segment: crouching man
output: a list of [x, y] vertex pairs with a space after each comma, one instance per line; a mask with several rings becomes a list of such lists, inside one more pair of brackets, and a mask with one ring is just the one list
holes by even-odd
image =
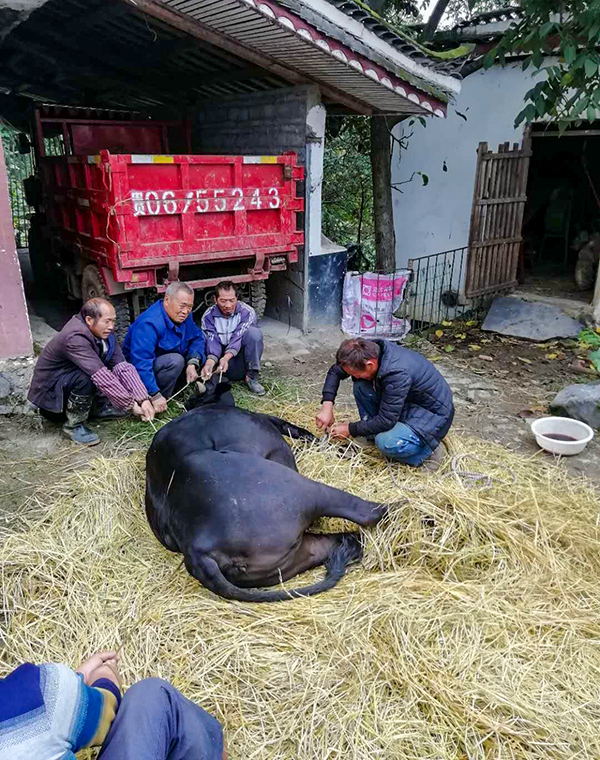
[[[329, 430], [332, 438], [364, 437], [375, 440], [375, 444], [386, 457], [413, 466], [419, 466], [428, 460], [428, 469], [436, 469], [443, 460], [443, 448], [440, 444], [452, 424], [454, 409], [451, 389], [434, 365], [418, 353], [384, 340], [369, 340], [354, 338], [343, 342], [337, 352], [336, 361], [327, 374], [322, 394], [322, 407], [316, 418], [317, 428]], [[350, 376], [353, 381], [353, 390], [361, 421], [348, 424], [336, 424], [333, 409], [340, 381]]]
[[206, 348], [207, 360], [202, 369], [202, 377], [208, 379], [212, 374], [222, 373], [232, 381], [244, 379], [250, 391], [260, 396], [265, 395], [265, 390], [258, 378], [263, 347], [263, 335], [257, 324], [256, 314], [253, 308], [238, 299], [234, 283], [230, 281], [222, 281], [215, 287], [216, 301], [203, 315], [202, 326], [207, 342]]
[[28, 396], [29, 400], [38, 407], [41, 414], [51, 421], [64, 423], [62, 429], [65, 435], [78, 444], [93, 445], [99, 443], [99, 436], [84, 425], [90, 416], [98, 419], [112, 419], [126, 415], [130, 411], [146, 420], [154, 419], [154, 411], [146, 390], [135, 368], [125, 360], [114, 334], [116, 312], [110, 301], [102, 298], [92, 298], [82, 308], [44, 348], [36, 364]]
[[194, 291], [186, 282], [176, 281], [168, 285], [163, 300], [156, 302], [140, 315], [129, 328], [123, 346], [124, 355], [136, 368], [149, 394], [156, 414], [167, 410], [167, 401], [174, 393], [176, 386], [191, 383], [199, 379], [198, 369], [203, 365], [205, 340], [202, 330], [196, 325], [193, 318]]

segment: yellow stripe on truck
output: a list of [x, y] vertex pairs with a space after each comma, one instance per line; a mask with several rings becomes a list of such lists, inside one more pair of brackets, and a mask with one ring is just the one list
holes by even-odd
[[153, 155], [152, 159], [153, 163], [163, 164], [170, 163], [174, 163], [174, 156], [164, 155]]
[[278, 156], [244, 156], [243, 161], [244, 164], [274, 164], [278, 162]]

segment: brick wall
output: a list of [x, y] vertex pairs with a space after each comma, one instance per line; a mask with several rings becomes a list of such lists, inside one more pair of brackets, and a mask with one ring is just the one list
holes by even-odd
[[306, 135], [306, 117], [311, 106], [320, 101], [318, 88], [309, 86], [300, 86], [221, 99], [217, 101], [202, 102], [197, 105], [192, 130], [192, 146], [194, 151], [199, 153], [274, 154], [292, 150], [297, 152], [300, 161], [304, 162]]
[[[299, 86], [199, 102], [196, 106], [191, 130], [192, 150], [197, 153], [214, 154], [271, 155], [295, 150], [301, 164], [305, 164], [306, 156], [307, 129], [307, 118], [309, 110], [320, 102], [320, 92], [316, 86]], [[272, 274], [267, 283], [267, 316], [285, 321], [291, 320], [292, 325], [301, 329], [306, 329], [305, 301], [306, 297], [304, 251], [300, 250], [298, 262], [288, 272]]]

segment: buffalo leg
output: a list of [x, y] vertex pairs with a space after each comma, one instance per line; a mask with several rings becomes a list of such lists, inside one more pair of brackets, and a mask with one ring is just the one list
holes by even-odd
[[364, 527], [374, 526], [387, 512], [387, 505], [370, 502], [354, 496], [338, 489], [319, 484], [315, 484], [319, 490], [315, 495], [315, 503], [318, 505], [315, 510], [317, 517], [337, 517], [352, 521]]
[[246, 572], [235, 571], [230, 567], [223, 567], [223, 572], [229, 581], [242, 588], [274, 586], [325, 563], [331, 552], [339, 543], [338, 535], [304, 533], [296, 549], [269, 568], [265, 568], [261, 571], [253, 570], [250, 563]]

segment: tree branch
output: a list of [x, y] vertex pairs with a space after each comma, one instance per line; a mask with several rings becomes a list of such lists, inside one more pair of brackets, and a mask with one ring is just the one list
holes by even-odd
[[449, 3], [450, 5], [450, 0], [437, 0], [436, 4], [425, 26], [422, 36], [426, 39], [430, 39], [436, 31]]
[[392, 189], [397, 191], [401, 193], [403, 192], [400, 188], [401, 185], [407, 184], [413, 181], [414, 177], [417, 172], [415, 171], [408, 180], [402, 181], [403, 182], [394, 183], [391, 185]]

